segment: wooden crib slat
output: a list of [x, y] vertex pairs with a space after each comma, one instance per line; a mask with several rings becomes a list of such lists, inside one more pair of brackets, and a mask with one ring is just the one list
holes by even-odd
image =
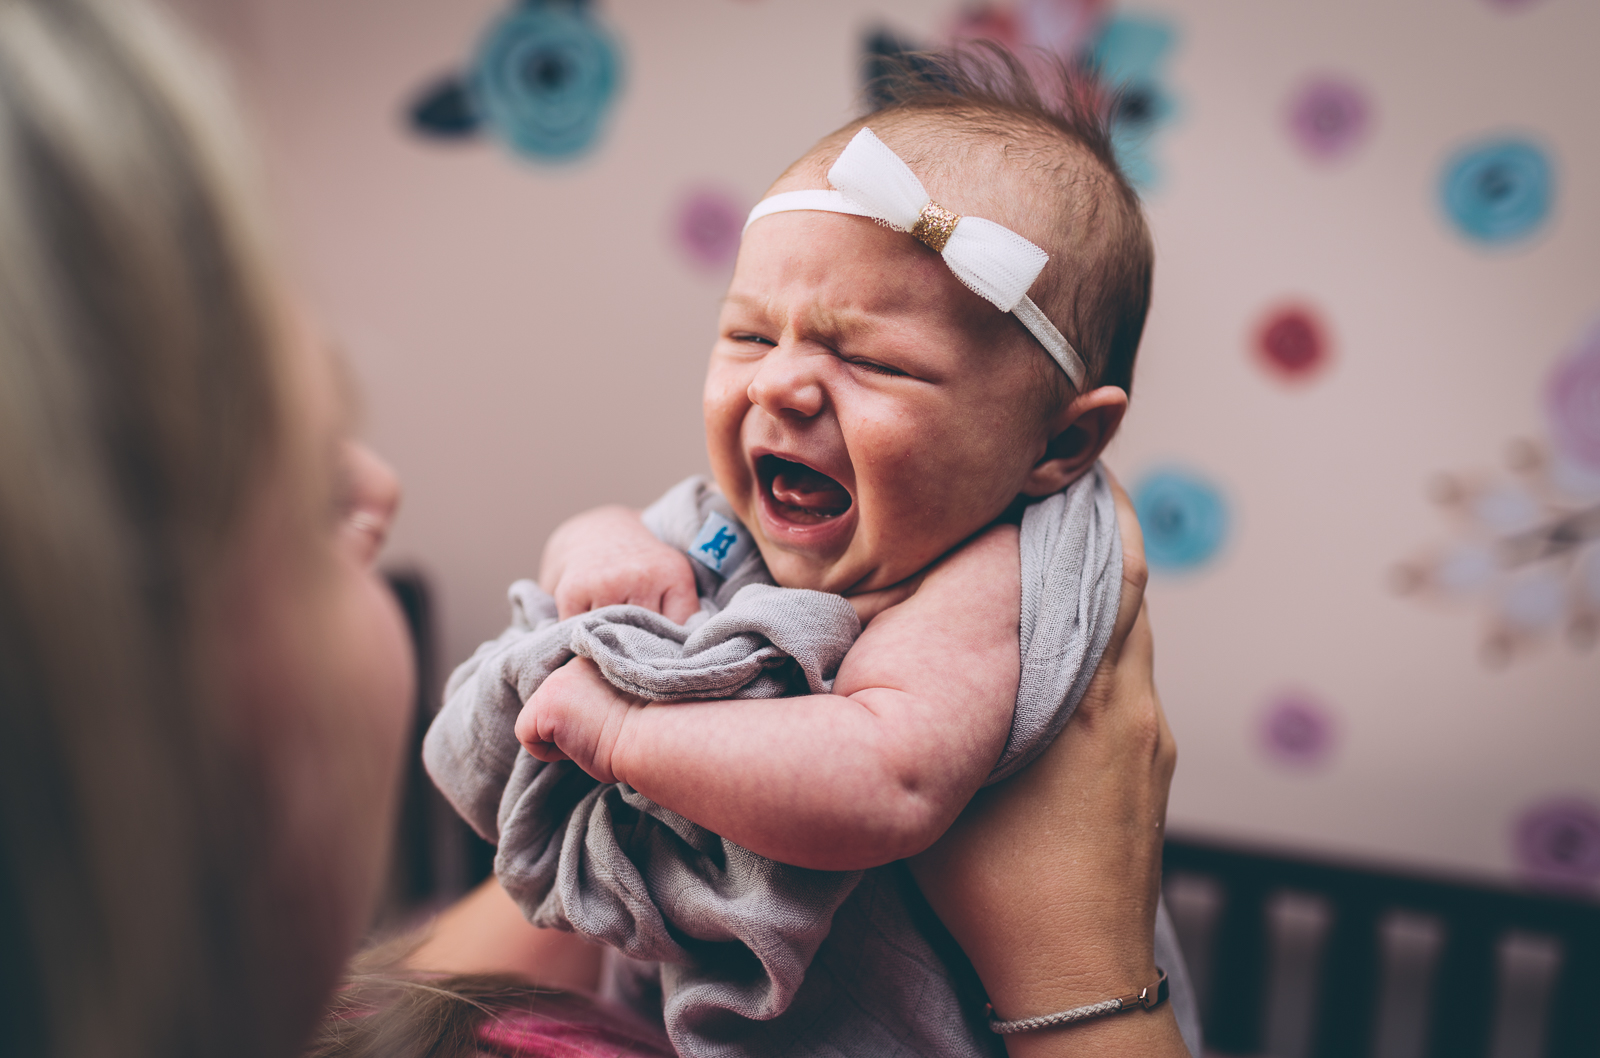
[[1551, 1058], [1594, 1058], [1600, 1054], [1600, 907], [1595, 916], [1582, 928], [1571, 931], [1563, 939], [1563, 957], [1551, 1007], [1546, 1053]]
[[1313, 1052], [1318, 1058], [1357, 1058], [1371, 1053], [1383, 958], [1378, 922], [1390, 910], [1408, 911], [1438, 920], [1445, 939], [1433, 972], [1427, 1054], [1432, 1058], [1487, 1058], [1497, 997], [1497, 943], [1510, 930], [1558, 937], [1564, 952], [1547, 1025], [1546, 1058], [1600, 1058], [1600, 905], [1592, 897], [1543, 893], [1446, 878], [1435, 878], [1174, 838], [1167, 844], [1166, 867], [1214, 878], [1222, 891], [1223, 909], [1213, 943], [1212, 1001], [1205, 1015], [1208, 1050], [1223, 1055], [1254, 1055], [1260, 1052], [1265, 1014], [1267, 935], [1264, 904], [1273, 892], [1285, 889], [1320, 895], [1334, 905], [1335, 917], [1325, 948]]
[[1318, 1058], [1344, 1058], [1368, 1053], [1374, 1036], [1381, 963], [1379, 920], [1387, 908], [1377, 901], [1368, 886], [1353, 887], [1337, 898], [1333, 923], [1326, 942], [1312, 1053]]
[[1429, 1058], [1486, 1058], [1495, 1006], [1496, 970], [1495, 945], [1501, 931], [1501, 923], [1485, 913], [1485, 909], [1466, 906], [1447, 918], [1443, 945], [1435, 972], [1428, 1050]]
[[1243, 871], [1225, 877], [1222, 910], [1214, 945], [1211, 1008], [1206, 1014], [1207, 1045], [1224, 1054], [1254, 1054], [1260, 1050], [1266, 977], [1267, 932], [1265, 914], [1266, 890], [1258, 879]]

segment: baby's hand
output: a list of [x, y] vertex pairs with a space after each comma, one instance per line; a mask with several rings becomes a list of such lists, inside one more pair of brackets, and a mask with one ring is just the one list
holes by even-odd
[[659, 540], [643, 525], [637, 512], [620, 507], [605, 507], [577, 516], [559, 527], [546, 545], [539, 583], [555, 600], [562, 620], [607, 605], [626, 603], [648, 608], [681, 625], [700, 609], [694, 573], [685, 554]]
[[519, 742], [537, 759], [548, 762], [571, 760], [585, 772], [602, 783], [620, 782], [613, 769], [613, 757], [628, 715], [648, 703], [613, 687], [588, 658], [576, 657], [550, 674], [525, 704], [513, 729]]

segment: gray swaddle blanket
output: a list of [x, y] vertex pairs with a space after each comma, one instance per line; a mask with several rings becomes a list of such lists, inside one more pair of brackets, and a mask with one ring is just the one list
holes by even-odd
[[[623, 784], [601, 785], [568, 761], [545, 765], [520, 748], [513, 733], [514, 720], [544, 678], [576, 654], [591, 658], [613, 685], [653, 701], [774, 697], [825, 692], [861, 628], [852, 606], [836, 595], [773, 586], [758, 552], [752, 549], [718, 574], [694, 562], [702, 609], [683, 627], [640, 607], [610, 606], [560, 622], [553, 599], [527, 580], [511, 586], [512, 626], [455, 670], [423, 748], [428, 772], [459, 813], [496, 849], [495, 874], [531, 921], [601, 940], [633, 961], [620, 990], [662, 1017], [675, 1049], [687, 1056], [788, 1055], [956, 1058], [1005, 1053], [981, 1020], [982, 987], [900, 863], [855, 873], [818, 871], [776, 863], [711, 833]], [[1066, 723], [1091, 679], [1115, 622], [1121, 586], [1121, 549], [1111, 491], [1098, 467], [1067, 489], [1027, 508], [1021, 525], [1021, 677], [1012, 727], [988, 783], [1012, 775], [1040, 754]], [[691, 477], [646, 511], [645, 523], [662, 540], [689, 552], [709, 519], [741, 529], [723, 499], [706, 480]], [[1198, 1015], [1171, 923], [1162, 907], [1157, 923], [1157, 962], [1169, 972], [1172, 1001], [1190, 1051], [1199, 1055]]]

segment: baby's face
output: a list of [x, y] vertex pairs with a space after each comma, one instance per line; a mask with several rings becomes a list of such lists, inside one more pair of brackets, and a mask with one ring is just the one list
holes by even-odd
[[747, 230], [722, 312], [703, 397], [710, 460], [717, 481], [742, 521], [750, 528], [777, 583], [786, 586], [850, 593], [886, 587], [920, 571], [1001, 514], [1019, 492], [1050, 438], [1036, 395], [1038, 349], [1018, 322], [962, 286], [939, 257], [911, 237], [862, 218], [822, 212], [787, 212], [762, 218]]

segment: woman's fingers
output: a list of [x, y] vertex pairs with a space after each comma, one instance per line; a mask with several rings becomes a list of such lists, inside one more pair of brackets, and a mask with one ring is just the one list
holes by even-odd
[[1148, 576], [1142, 533], [1132, 502], [1118, 480], [1107, 469], [1106, 476], [1114, 498], [1123, 553], [1121, 594], [1118, 615], [1111, 638], [1106, 649], [1106, 657], [1114, 661], [1120, 653], [1141, 609]]
[[[1136, 583], [1138, 589], [1142, 590], [1146, 579], [1147, 569], [1145, 562], [1142, 528], [1132, 501], [1116, 476], [1106, 468], [1105, 474], [1113, 495], [1119, 522], [1119, 529], [1125, 554], [1124, 571], [1124, 580]], [[1126, 559], [1130, 555], [1136, 559], [1130, 563]]]

